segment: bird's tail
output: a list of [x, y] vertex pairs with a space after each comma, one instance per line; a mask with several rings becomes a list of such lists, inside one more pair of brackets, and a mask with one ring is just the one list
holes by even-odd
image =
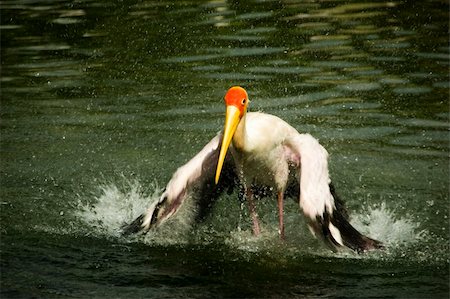
[[344, 246], [349, 248], [359, 253], [361, 253], [376, 249], [382, 249], [383, 245], [381, 242], [370, 238], [362, 234], [354, 227], [350, 224], [348, 215], [346, 211], [343, 203], [336, 193], [333, 185], [330, 183], [330, 191], [334, 199], [335, 207], [331, 215], [326, 211], [322, 217], [317, 216], [316, 221], [310, 223], [310, 226], [317, 235], [321, 236], [328, 245], [334, 250]]

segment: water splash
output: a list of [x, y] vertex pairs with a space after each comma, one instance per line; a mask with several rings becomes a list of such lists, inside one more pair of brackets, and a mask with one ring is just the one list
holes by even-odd
[[352, 217], [352, 223], [360, 232], [373, 238], [382, 241], [386, 246], [393, 247], [413, 245], [425, 239], [429, 232], [420, 229], [420, 223], [416, 222], [410, 217], [399, 217], [392, 211], [387, 208], [385, 203], [383, 203], [377, 208], [371, 208], [367, 211]]
[[97, 190], [91, 194], [92, 198], [88, 199], [89, 203], [85, 203], [86, 200], [85, 195], [79, 195], [79, 201], [76, 213], [76, 216], [96, 233], [110, 236], [119, 237], [121, 232], [121, 227], [126, 223], [130, 222], [141, 214], [146, 208], [149, 203], [158, 199], [161, 190], [155, 182], [149, 187], [150, 191], [148, 196], [141, 185], [138, 180], [130, 181], [125, 178], [120, 187], [116, 184], [112, 183], [102, 183], [96, 188]]
[[[279, 251], [281, 246], [283, 251], [288, 252], [293, 255], [304, 254], [328, 256], [332, 253], [321, 242], [314, 239], [307, 229], [302, 216], [297, 207], [286, 208], [286, 227], [288, 231], [287, 242], [279, 242], [277, 231], [277, 219], [274, 214], [267, 217], [260, 215], [265, 222], [261, 236], [253, 236], [250, 228], [242, 229], [236, 221], [230, 221], [230, 217], [237, 217], [230, 214], [231, 202], [228, 198], [223, 200], [222, 206], [216, 207], [208, 221], [193, 228], [193, 222], [195, 211], [195, 206], [192, 200], [187, 200], [178, 213], [167, 221], [160, 227], [153, 229], [150, 233], [125, 239], [121, 235], [121, 229], [124, 224], [129, 223], [145, 211], [150, 204], [159, 199], [162, 190], [156, 182], [144, 188], [138, 180], [129, 181], [125, 179], [118, 184], [112, 183], [101, 183], [90, 199], [80, 198], [75, 214], [88, 228], [90, 234], [116, 238], [126, 242], [133, 241], [154, 245], [183, 245], [191, 243], [206, 244], [213, 242], [223, 244], [246, 254], [270, 251]], [[395, 211], [388, 209], [384, 203], [377, 207], [370, 207], [358, 214], [354, 213], [351, 222], [362, 233], [383, 242], [387, 250], [379, 254], [369, 254], [368, 258], [403, 255], [407, 252], [414, 252], [416, 244], [428, 243], [429, 232], [420, 228], [421, 224], [415, 221], [412, 217], [396, 215]], [[348, 252], [338, 253], [338, 257], [361, 258], [361, 256]]]
[[[84, 203], [86, 196], [80, 196], [79, 202], [75, 213], [77, 218], [81, 220], [91, 231], [88, 233], [124, 240], [121, 234], [123, 225], [130, 223], [140, 215], [153, 203], [158, 200], [162, 192], [162, 188], [155, 182], [144, 188], [138, 180], [130, 180], [123, 178], [119, 184], [111, 183], [102, 183], [97, 187], [97, 191], [92, 193], [92, 198], [88, 199], [89, 203]], [[186, 233], [190, 229], [193, 209], [188, 199], [175, 216], [168, 220], [160, 227], [153, 229], [151, 233], [144, 235], [139, 235], [126, 239], [129, 241], [134, 241], [138, 240], [145, 243], [161, 245], [182, 244], [187, 242]]]
[[[409, 256], [411, 261], [420, 259], [426, 261], [434, 258], [433, 252], [428, 252], [426, 246], [432, 238], [431, 234], [425, 229], [421, 228], [422, 224], [410, 216], [399, 216], [394, 211], [387, 208], [385, 202], [378, 206], [366, 208], [362, 213], [352, 213], [351, 223], [363, 234], [380, 241], [384, 244], [385, 249], [380, 251], [372, 251], [362, 255], [352, 251], [344, 249], [334, 253], [311, 235], [301, 214], [296, 211], [286, 211], [286, 228], [288, 236], [284, 242], [280, 242], [277, 232], [277, 222], [266, 224], [266, 228], [262, 232], [261, 236], [256, 237], [251, 234], [251, 230], [242, 230], [237, 229], [230, 231], [230, 235], [225, 240], [225, 244], [246, 254], [250, 253], [272, 251], [295, 257], [301, 255], [327, 257], [333, 258], [386, 260]], [[438, 244], [435, 250], [439, 250], [442, 246]]]

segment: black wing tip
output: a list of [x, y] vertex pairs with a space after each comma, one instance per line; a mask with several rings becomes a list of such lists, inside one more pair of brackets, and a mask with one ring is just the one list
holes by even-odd
[[330, 230], [328, 226], [323, 223], [319, 223], [320, 229], [315, 231], [320, 231], [320, 235], [325, 243], [332, 251], [337, 252], [343, 248], [347, 248], [359, 254], [363, 254], [372, 251], [378, 250], [382, 250], [385, 248], [384, 244], [380, 241], [370, 238], [362, 234], [358, 231], [349, 223], [343, 226], [337, 225], [333, 218], [331, 222], [339, 231], [341, 239], [340, 242], [338, 241]]
[[130, 223], [128, 224], [124, 224], [121, 229], [121, 235], [125, 237], [135, 234], [139, 233], [140, 232], [144, 229], [142, 225], [145, 216], [146, 215], [142, 214]]
[[[356, 228], [352, 226], [347, 218], [338, 211], [335, 211], [331, 219], [331, 223], [338, 229], [341, 235], [342, 241], [344, 246], [349, 248], [360, 254], [375, 250], [379, 250], [384, 248], [383, 243], [379, 241], [366, 236], [360, 233]], [[332, 234], [329, 235], [333, 238]]]
[[362, 246], [361, 246], [355, 250], [359, 253], [364, 253], [376, 250], [384, 250], [385, 248], [384, 244], [380, 241], [364, 236], [361, 237], [364, 239]]
[[[344, 201], [340, 198], [336, 192], [334, 185], [331, 182], [329, 185], [330, 191], [335, 201], [335, 209], [332, 214], [332, 216], [326, 215], [323, 217], [329, 218], [331, 223], [338, 229], [341, 235], [344, 246], [345, 246], [359, 253], [364, 253], [375, 250], [382, 250], [385, 248], [384, 244], [380, 241], [370, 238], [362, 234], [355, 228], [350, 224], [349, 216], [347, 211], [345, 205]], [[334, 239], [331, 233], [329, 232], [328, 236], [333, 239], [328, 241], [333, 244], [337, 243]], [[328, 230], [328, 226], [326, 229]]]

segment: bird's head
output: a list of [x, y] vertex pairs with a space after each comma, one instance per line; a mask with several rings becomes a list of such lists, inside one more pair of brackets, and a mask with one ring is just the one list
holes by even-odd
[[245, 114], [247, 109], [248, 101], [249, 103], [248, 96], [248, 95], [245, 89], [239, 86], [235, 86], [230, 88], [227, 92], [224, 97], [225, 104], [227, 108], [227, 113], [228, 111], [228, 107], [235, 107], [239, 111], [241, 119]]
[[232, 139], [240, 121], [245, 115], [247, 110], [247, 106], [249, 101], [247, 92], [243, 88], [238, 86], [234, 86], [229, 89], [224, 97], [226, 108], [225, 126], [224, 126], [222, 143], [217, 166], [215, 180], [216, 185], [219, 179], [224, 160], [228, 149]]

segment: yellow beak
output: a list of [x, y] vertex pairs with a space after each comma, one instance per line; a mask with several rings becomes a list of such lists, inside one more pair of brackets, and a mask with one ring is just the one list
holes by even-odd
[[224, 160], [230, 144], [241, 118], [241, 113], [239, 109], [233, 105], [229, 105], [226, 110], [225, 125], [223, 133], [223, 138], [216, 171], [215, 182], [217, 184], [219, 180]]

